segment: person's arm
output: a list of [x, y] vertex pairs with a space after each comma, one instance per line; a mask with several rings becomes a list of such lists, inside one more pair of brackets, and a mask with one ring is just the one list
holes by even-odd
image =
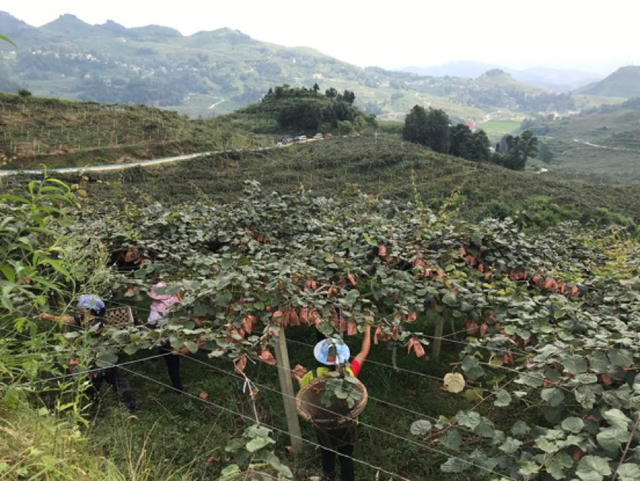
[[64, 315], [56, 316], [48, 313], [44, 313], [44, 312], [39, 315], [40, 319], [47, 321], [52, 321], [56, 322], [60, 321], [66, 324], [75, 324], [75, 320], [73, 316]]
[[360, 353], [354, 358], [354, 359], [361, 367], [368, 355], [370, 351], [371, 341], [371, 326], [367, 323], [365, 330], [364, 336]]

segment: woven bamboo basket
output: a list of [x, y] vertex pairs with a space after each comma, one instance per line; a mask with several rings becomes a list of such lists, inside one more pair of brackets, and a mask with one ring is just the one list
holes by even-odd
[[130, 327], [134, 325], [134, 319], [131, 307], [127, 306], [120, 307], [112, 308], [106, 310], [105, 318], [107, 327], [113, 327], [119, 329]]
[[321, 401], [325, 388], [325, 383], [328, 379], [321, 376], [312, 380], [299, 391], [296, 397], [296, 405], [298, 413], [304, 420], [311, 423], [318, 428], [324, 430], [329, 430], [341, 427], [356, 421], [358, 417], [364, 410], [368, 401], [368, 392], [364, 384], [359, 381], [355, 385], [356, 389], [361, 392], [362, 398], [350, 409], [346, 401], [335, 397], [331, 399], [332, 403], [330, 407], [324, 406]]

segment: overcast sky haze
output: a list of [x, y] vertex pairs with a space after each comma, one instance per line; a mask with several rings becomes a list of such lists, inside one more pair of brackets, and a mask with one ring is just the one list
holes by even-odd
[[99, 24], [111, 19], [127, 27], [155, 24], [172, 27], [187, 35], [200, 31], [227, 27], [239, 30], [256, 39], [287, 46], [307, 46], [356, 65], [395, 68], [405, 66], [429, 66], [457, 60], [483, 61], [513, 68], [523, 68], [539, 66], [577, 69], [601, 73], [607, 73], [622, 65], [640, 65], [640, 0], [609, 0], [605, 2], [588, 2], [584, 0], [539, 0], [532, 2], [517, 0], [454, 1], [404, 0], [381, 2], [354, 0], [293, 1], [289, 0], [245, 0], [209, 1], [183, 0], [176, 2], [137, 0], [1, 0], [0, 9], [34, 26], [40, 26], [54, 20], [62, 14], [70, 13], [91, 24]]

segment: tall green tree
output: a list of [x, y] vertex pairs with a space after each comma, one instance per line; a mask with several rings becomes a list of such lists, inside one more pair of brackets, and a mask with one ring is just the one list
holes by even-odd
[[495, 158], [497, 163], [513, 170], [524, 170], [527, 158], [536, 156], [538, 149], [538, 140], [531, 131], [526, 130], [519, 136], [506, 135], [501, 141], [501, 153], [497, 154]]
[[443, 110], [430, 108], [427, 112], [422, 106], [415, 105], [405, 119], [405, 126], [403, 130], [403, 139], [424, 145], [429, 147], [436, 152], [445, 153], [449, 153], [450, 143], [450, 129], [448, 116]]
[[458, 124], [450, 128], [450, 148], [449, 153], [452, 155], [475, 161], [484, 161], [489, 160], [490, 156], [489, 146], [490, 142], [485, 132], [479, 129], [477, 132], [472, 132], [469, 127], [463, 124]]
[[430, 108], [427, 114], [427, 133], [428, 143], [427, 145], [437, 152], [444, 153], [449, 153], [450, 145], [450, 134], [449, 117], [443, 110]]
[[427, 114], [425, 109], [421, 106], [415, 105], [407, 115], [405, 119], [405, 123], [402, 135], [404, 140], [411, 142], [427, 145], [427, 130], [426, 126], [427, 122]]

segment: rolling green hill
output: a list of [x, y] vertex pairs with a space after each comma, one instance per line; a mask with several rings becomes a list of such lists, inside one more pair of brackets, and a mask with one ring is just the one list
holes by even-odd
[[452, 77], [429, 77], [377, 68], [360, 68], [330, 57], [310, 48], [289, 48], [257, 41], [238, 31], [223, 29], [184, 36], [169, 27], [153, 26], [128, 29], [112, 21], [99, 25], [91, 25], [71, 15], [67, 15], [39, 28], [32, 27], [6, 13], [0, 12], [0, 30], [13, 39], [18, 46], [0, 45], [0, 88], [13, 93], [22, 86], [42, 96], [56, 96], [110, 103], [136, 103], [169, 108], [194, 117], [207, 117], [231, 112], [259, 100], [271, 86], [285, 84], [310, 87], [318, 82], [323, 90], [331, 86], [341, 91], [346, 89], [356, 93], [358, 106], [365, 111], [390, 119], [402, 118], [414, 104], [443, 109], [456, 119], [481, 121], [486, 114], [499, 109], [513, 109], [525, 112], [554, 109], [560, 98], [553, 94], [540, 93], [522, 84], [496, 85], [495, 78], [488, 82]]
[[0, 168], [33, 168], [45, 164], [49, 167], [64, 167], [116, 163], [196, 152], [234, 148], [253, 148], [271, 143], [266, 139], [233, 127], [225, 119], [199, 120], [188, 120], [174, 112], [141, 106], [90, 103], [31, 97], [25, 98], [12, 94], [0, 94], [1, 125], [2, 133], [0, 140]]
[[530, 130], [549, 146], [554, 156], [551, 169], [560, 170], [559, 175], [570, 175], [570, 171], [588, 175], [604, 181], [612, 181], [620, 183], [640, 182], [640, 101], [636, 99], [617, 105], [605, 106], [587, 111], [579, 115], [570, 116], [554, 120], [545, 119], [525, 123], [526, 127]]
[[[640, 186], [594, 186], [581, 182], [560, 181], [531, 172], [516, 172], [491, 164], [477, 163], [435, 153], [428, 149], [387, 136], [374, 137], [365, 135], [296, 145], [281, 149], [218, 155], [191, 161], [146, 168], [134, 168], [118, 173], [90, 174], [89, 197], [96, 200], [125, 197], [139, 203], [167, 202], [174, 203], [199, 198], [226, 202], [241, 197], [245, 179], [255, 179], [261, 183], [265, 191], [274, 190], [289, 192], [302, 189], [325, 195], [348, 192], [357, 186], [366, 192], [405, 202], [421, 199], [432, 208], [438, 209], [446, 205], [460, 213], [463, 217], [475, 220], [491, 215], [501, 217], [527, 211], [527, 217], [520, 216], [522, 221], [543, 227], [566, 219], [599, 219], [612, 220], [629, 225], [640, 222]], [[3, 181], [10, 186], [18, 186], [26, 177], [10, 177]], [[59, 175], [71, 183], [77, 182], [77, 175]]]
[[622, 97], [627, 98], [640, 97], [640, 66], [627, 66], [619, 69], [604, 79], [596, 83], [589, 85], [577, 90], [576, 92], [589, 95], [596, 95], [610, 97]]

